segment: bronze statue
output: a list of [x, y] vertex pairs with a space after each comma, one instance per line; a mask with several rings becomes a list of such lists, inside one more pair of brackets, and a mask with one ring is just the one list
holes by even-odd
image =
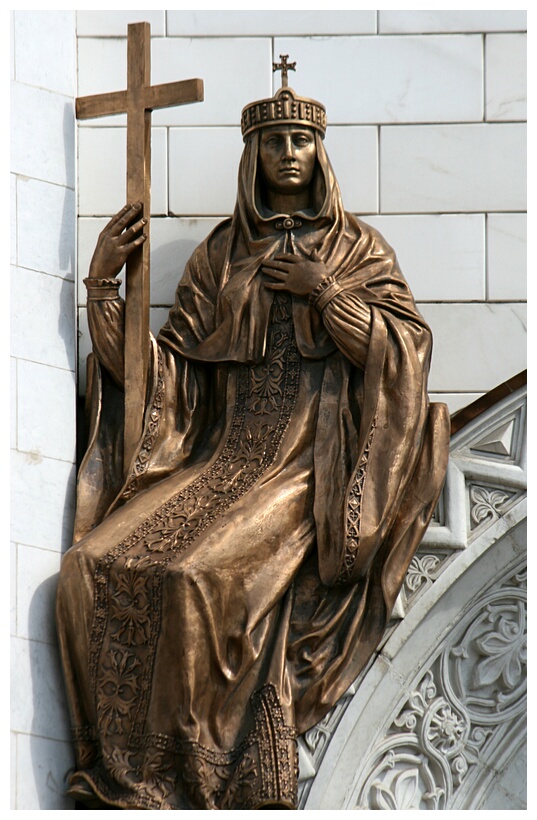
[[449, 433], [447, 407], [429, 404], [426, 391], [432, 337], [398, 268], [394, 252], [376, 231], [343, 210], [338, 185], [324, 148], [325, 108], [318, 102], [298, 97], [285, 81], [274, 98], [253, 103], [243, 110], [244, 152], [240, 163], [237, 202], [232, 218], [224, 220], [194, 252], [177, 287], [175, 303], [157, 339], [152, 338], [144, 431], [131, 464], [122, 465], [123, 306], [116, 277], [131, 250], [145, 241], [137, 205], [126, 206], [102, 231], [86, 281], [95, 366], [92, 381], [92, 431], [79, 478], [75, 544], [63, 559], [58, 596], [58, 627], [77, 758], [69, 794], [91, 806], [148, 809], [296, 809], [298, 735], [317, 723], [344, 693], [377, 648], [408, 566], [433, 512], [445, 474]]

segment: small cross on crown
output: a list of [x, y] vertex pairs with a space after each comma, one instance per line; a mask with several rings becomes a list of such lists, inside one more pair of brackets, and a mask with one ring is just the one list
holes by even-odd
[[288, 70], [296, 71], [296, 61], [291, 63], [287, 62], [289, 54], [280, 56], [281, 63], [273, 63], [273, 72], [281, 70], [282, 88], [288, 86]]

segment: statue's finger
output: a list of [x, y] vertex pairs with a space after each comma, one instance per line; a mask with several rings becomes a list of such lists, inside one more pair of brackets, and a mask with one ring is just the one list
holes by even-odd
[[137, 204], [127, 206], [119, 213], [117, 222], [113, 226], [115, 234], [121, 233], [136, 217], [139, 213], [141, 209], [141, 203], [135, 203]]
[[268, 269], [281, 272], [287, 274], [289, 273], [289, 264], [282, 262], [278, 262], [271, 260], [263, 263], [263, 269]]
[[148, 223], [146, 218], [143, 218], [122, 233], [120, 237], [128, 242], [138, 233], [143, 230], [144, 226]]
[[122, 250], [128, 255], [135, 249], [141, 245], [145, 242], [147, 238], [147, 234], [142, 234], [132, 241], [122, 246]]
[[270, 269], [263, 267], [262, 272], [272, 277], [283, 281], [287, 278], [288, 274], [287, 272], [275, 269]]
[[294, 254], [286, 253], [275, 255], [274, 260], [288, 263], [292, 264], [296, 264], [300, 259]]

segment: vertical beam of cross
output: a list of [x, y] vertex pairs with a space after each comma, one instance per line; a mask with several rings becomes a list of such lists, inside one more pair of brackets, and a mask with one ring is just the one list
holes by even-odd
[[154, 86], [150, 86], [150, 23], [143, 22], [128, 25], [127, 90], [76, 98], [76, 113], [78, 120], [127, 112], [127, 203], [142, 203], [142, 215], [147, 218], [147, 240], [129, 256], [126, 268], [125, 342], [125, 404], [124, 471], [128, 469], [142, 435], [149, 365], [150, 248], [149, 237], [151, 149], [151, 110], [200, 101], [204, 99], [203, 80], [194, 79]]

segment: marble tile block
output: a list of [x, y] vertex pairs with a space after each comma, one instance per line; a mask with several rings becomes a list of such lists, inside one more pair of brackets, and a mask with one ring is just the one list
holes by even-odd
[[349, 126], [333, 126], [328, 128], [325, 140], [326, 148], [340, 187], [345, 210], [356, 213], [373, 212], [378, 211], [378, 137], [377, 128], [370, 126], [361, 127]]
[[11, 727], [13, 731], [66, 741], [70, 739], [69, 724], [63, 679], [57, 648], [49, 644], [20, 638], [11, 638]]
[[[48, 11], [16, 11], [14, 17], [15, 57], [15, 73], [17, 81], [29, 85], [47, 89], [68, 96], [75, 94], [76, 80], [75, 12], [62, 10]], [[40, 48], [34, 48], [37, 41]]]
[[61, 555], [56, 552], [18, 544], [17, 620], [17, 635], [21, 637], [52, 644], [56, 644], [55, 601]]
[[416, 299], [422, 301], [438, 301], [443, 302], [485, 300], [485, 217], [480, 214], [443, 214], [439, 215], [380, 215], [364, 216], [364, 221], [378, 229], [395, 251], [402, 271], [409, 284]]
[[[150, 226], [151, 292], [151, 305], [171, 304], [174, 299], [175, 288], [193, 251], [222, 219], [205, 217], [195, 218], [161, 217], [152, 217]], [[78, 221], [78, 305], [86, 305], [86, 289], [82, 280], [88, 275], [89, 267], [99, 233], [107, 222], [107, 218], [80, 217]], [[124, 296], [124, 284], [120, 289], [120, 294]], [[124, 270], [118, 276], [124, 280]]]
[[12, 266], [11, 271], [11, 354], [15, 357], [70, 370], [75, 370], [75, 305], [74, 282], [25, 269]]
[[10, 635], [17, 635], [17, 608], [18, 604], [17, 595], [17, 581], [18, 575], [17, 552], [17, 545], [11, 541], [10, 546], [10, 602]]
[[74, 810], [75, 806], [74, 801], [66, 797], [65, 793], [68, 786], [67, 779], [74, 766], [74, 756], [72, 743], [33, 735], [20, 734], [16, 737], [18, 742], [17, 759], [17, 809], [28, 810]]
[[10, 170], [15, 173], [49, 182], [74, 188], [75, 182], [74, 164], [75, 150], [74, 131], [75, 133], [74, 102], [72, 98], [38, 88], [15, 82], [11, 84], [11, 155]]
[[10, 449], [17, 449], [17, 437], [18, 436], [17, 425], [17, 359], [13, 358], [10, 358]]
[[[77, 37], [78, 88], [77, 96], [83, 96], [106, 93], [125, 89], [127, 85], [127, 43], [126, 26], [122, 29], [122, 34], [109, 39], [103, 36], [87, 38]], [[126, 124], [126, 114], [119, 114], [80, 122], [87, 122], [94, 126], [105, 126], [118, 127]]]
[[[204, 81], [204, 101], [157, 110], [152, 115], [153, 126], [184, 125], [239, 125], [243, 106], [253, 100], [270, 96], [272, 84], [272, 57], [270, 38], [179, 38], [151, 38], [151, 83], [158, 84], [198, 77]], [[91, 38], [78, 40], [79, 78], [79, 95], [95, 94], [124, 89], [126, 85], [127, 50], [126, 39]], [[115, 115], [90, 120], [94, 127], [118, 127], [126, 124], [126, 115]]]
[[158, 218], [151, 221], [151, 305], [170, 305], [174, 303], [176, 287], [182, 276], [187, 262], [195, 249], [221, 220], [210, 218]]
[[358, 10], [348, 11], [336, 10], [316, 11], [303, 9], [298, 11], [277, 10], [271, 11], [189, 11], [177, 10], [167, 11], [168, 34], [172, 36], [195, 36], [242, 35], [310, 35], [353, 34], [374, 34], [376, 30], [376, 12], [369, 10]]
[[9, 767], [10, 789], [10, 810], [15, 810], [17, 807], [17, 734], [10, 732], [10, 758]]
[[241, 113], [244, 106], [254, 100], [271, 96], [272, 72], [272, 44], [270, 38], [211, 38], [191, 39], [179, 37], [154, 40], [152, 48], [153, 61], [152, 82], [156, 84], [197, 77], [204, 80], [204, 102], [153, 111], [154, 125], [186, 125], [190, 126], [207, 125], [240, 125]]
[[486, 36], [485, 45], [485, 75], [486, 81], [485, 106], [486, 120], [491, 121], [510, 121], [525, 120], [527, 116], [527, 38], [525, 34], [491, 34]]
[[[78, 135], [79, 182], [78, 213], [85, 216], [106, 215], [113, 215], [123, 207], [126, 201], [126, 128], [96, 128], [86, 126], [79, 128]], [[151, 207], [152, 213], [167, 213], [168, 208], [167, 191], [167, 129], [153, 128], [151, 135]]]
[[441, 402], [447, 404], [451, 414], [471, 404], [483, 395], [483, 393], [441, 393], [429, 392], [429, 398], [431, 402]]
[[398, 37], [276, 38], [274, 45], [274, 54], [289, 53], [297, 63], [297, 73], [289, 82], [301, 95], [319, 100], [326, 105], [328, 122], [338, 124], [361, 123], [396, 123], [481, 121], [483, 114], [483, 90], [482, 42], [480, 36], [439, 36], [425, 37]]
[[380, 161], [381, 212], [385, 213], [513, 211], [524, 211], [526, 206], [526, 133], [524, 124], [469, 124], [436, 126], [387, 126], [381, 128]]
[[10, 10], [9, 15], [9, 33], [10, 41], [9, 46], [10, 50], [9, 59], [10, 77], [10, 81], [15, 80], [15, 45], [14, 30], [15, 26], [14, 24], [15, 14], [14, 10]]
[[75, 194], [72, 189], [21, 176], [17, 182], [17, 247], [18, 265], [69, 279], [74, 278], [74, 268]]
[[127, 35], [127, 27], [129, 23], [144, 22], [149, 22], [152, 36], [164, 36], [166, 32], [166, 12], [162, 10], [76, 10], [76, 17], [77, 33], [78, 37], [122, 37]]
[[14, 541], [59, 552], [68, 548], [72, 540], [72, 530], [74, 515], [75, 466], [65, 461], [45, 458], [35, 453], [22, 453], [11, 451], [11, 536]]
[[17, 178], [16, 174], [10, 173], [10, 264], [17, 264]]
[[429, 382], [429, 390], [433, 392], [449, 393], [454, 392], [487, 392], [526, 368], [526, 307], [520, 304], [452, 304], [448, 305], [419, 303], [418, 307], [431, 328], [434, 341], [431, 372]]
[[527, 296], [527, 216], [523, 214], [514, 214], [489, 214], [487, 218], [487, 260], [488, 298], [492, 300], [525, 300]]
[[503, 11], [499, 10], [429, 10], [425, 11], [417, 10], [379, 10], [379, 33], [385, 34], [410, 33], [513, 31], [522, 31], [526, 29], [527, 22], [526, 11], [522, 10]]
[[72, 462], [75, 460], [76, 397], [76, 377], [73, 371], [30, 362], [20, 359], [18, 363], [18, 416], [17, 420], [18, 438], [18, 450], [32, 454], [36, 457], [41, 456]]
[[178, 128], [170, 129], [169, 136], [170, 166], [169, 179], [170, 197], [169, 201], [170, 211], [174, 214], [184, 216], [227, 216], [231, 214], [235, 205], [237, 190], [238, 167], [243, 145], [240, 128]]

